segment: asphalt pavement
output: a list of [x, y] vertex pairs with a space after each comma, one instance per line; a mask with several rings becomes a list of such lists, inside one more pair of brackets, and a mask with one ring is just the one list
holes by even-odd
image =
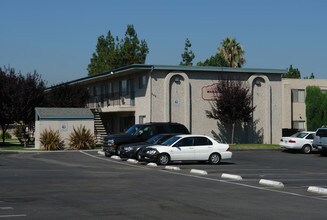
[[[325, 219], [325, 208], [327, 204], [327, 196], [306, 191], [310, 186], [327, 187], [327, 157], [322, 157], [318, 154], [305, 155], [298, 153], [290, 153], [278, 151], [240, 151], [234, 152], [233, 158], [218, 165], [191, 163], [176, 163], [168, 165], [179, 169], [168, 169], [164, 166], [151, 167], [143, 164], [117, 160], [103, 156], [96, 151], [78, 151], [74, 152], [56, 152], [0, 153], [0, 218], [5, 219], [178, 219], [289, 219]], [[284, 187], [265, 186], [259, 183], [261, 179], [283, 182]], [[243, 180], [238, 180], [222, 178], [222, 174], [228, 174], [241, 176]], [[191, 170], [201, 170], [207, 173], [192, 173]]]

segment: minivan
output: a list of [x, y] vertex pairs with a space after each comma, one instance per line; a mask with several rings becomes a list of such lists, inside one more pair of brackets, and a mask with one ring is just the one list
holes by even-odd
[[327, 127], [317, 129], [315, 136], [313, 140], [312, 146], [317, 149], [320, 153], [321, 155], [326, 156], [327, 156]]

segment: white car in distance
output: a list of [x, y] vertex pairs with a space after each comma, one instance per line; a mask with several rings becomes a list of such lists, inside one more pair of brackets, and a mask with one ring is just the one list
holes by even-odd
[[312, 149], [312, 144], [314, 137], [315, 132], [307, 131], [301, 131], [299, 132], [298, 132], [289, 137], [282, 137], [279, 144], [282, 149], [290, 149], [301, 150], [303, 153], [308, 154], [312, 152], [313, 148]]
[[232, 157], [232, 153], [228, 144], [223, 144], [218, 142], [212, 138], [204, 135], [177, 135], [167, 140], [159, 145], [150, 146], [143, 149], [138, 156], [139, 160], [150, 162], [155, 162], [161, 165], [165, 165], [172, 161], [208, 161], [212, 164], [217, 164], [223, 159], [229, 159]]

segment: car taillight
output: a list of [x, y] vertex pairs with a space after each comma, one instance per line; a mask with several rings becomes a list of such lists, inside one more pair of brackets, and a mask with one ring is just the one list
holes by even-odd
[[228, 146], [227, 150], [225, 151], [231, 151], [230, 147]]
[[289, 140], [289, 143], [296, 143], [296, 141], [294, 140]]

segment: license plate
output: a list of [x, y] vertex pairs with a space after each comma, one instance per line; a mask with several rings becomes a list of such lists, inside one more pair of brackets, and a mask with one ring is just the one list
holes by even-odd
[[322, 146], [318, 146], [318, 149], [322, 149]]

